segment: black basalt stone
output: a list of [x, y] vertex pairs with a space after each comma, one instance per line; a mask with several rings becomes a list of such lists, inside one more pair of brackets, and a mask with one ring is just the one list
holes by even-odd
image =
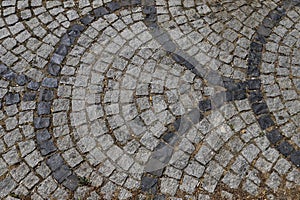
[[56, 50], [55, 53], [57, 54], [65, 57], [67, 55], [68, 51], [68, 47], [65, 45], [62, 44], [60, 45], [59, 46]]
[[211, 100], [207, 99], [209, 100], [204, 100], [199, 102], [199, 107], [200, 111], [204, 112], [208, 111], [212, 109], [211, 104]]
[[97, 17], [101, 17], [107, 14], [108, 14], [108, 10], [107, 9], [103, 7], [98, 7], [100, 8], [96, 8], [94, 11], [95, 16]]
[[254, 52], [258, 53], [262, 52], [263, 46], [262, 44], [255, 42], [251, 42], [250, 46], [250, 50]]
[[251, 65], [253, 64], [249, 65], [248, 64], [247, 75], [254, 77], [259, 77], [260, 76], [260, 72], [258, 67], [255, 65]]
[[50, 63], [48, 66], [48, 70], [49, 74], [51, 74], [53, 76], [58, 76], [61, 70], [61, 67], [58, 65], [54, 63]]
[[253, 79], [255, 80], [248, 80], [247, 85], [248, 85], [248, 89], [251, 90], [259, 90], [261, 86], [261, 80], [257, 79]]
[[263, 116], [259, 117], [258, 121], [261, 128], [264, 130], [274, 125], [274, 122], [269, 115], [261, 115]]
[[156, 14], [157, 10], [156, 12], [156, 7], [154, 6], [144, 6], [142, 10], [143, 13], [146, 14], [150, 14], [148, 15], [152, 14]]
[[298, 151], [300, 150], [296, 151], [292, 153], [290, 158], [293, 164], [294, 164], [298, 167], [300, 167], [300, 151]]
[[50, 124], [50, 118], [45, 118], [37, 117], [35, 118], [34, 119], [34, 125], [36, 129], [39, 129], [48, 128]]
[[60, 183], [61, 183], [68, 177], [72, 174], [72, 173], [69, 167], [65, 165], [62, 165], [61, 167], [56, 170], [53, 174], [53, 176], [55, 179], [56, 180]]
[[88, 25], [92, 22], [94, 22], [92, 21], [96, 18], [90, 15], [87, 15], [80, 20], [84, 25]]
[[41, 154], [44, 156], [49, 154], [57, 150], [57, 149], [54, 144], [53, 141], [49, 140], [42, 142], [39, 146]]
[[8, 93], [5, 97], [6, 105], [11, 105], [16, 104], [20, 102], [20, 95], [18, 94]]
[[246, 98], [247, 98], [246, 91], [245, 89], [241, 89], [239, 90], [235, 90], [233, 93], [233, 99], [236, 100], [242, 100]]
[[109, 2], [107, 5], [107, 6], [111, 13], [112, 12], [113, 12], [119, 9], [120, 9], [121, 6], [120, 6], [119, 2], [112, 1], [114, 2]]
[[26, 92], [23, 96], [22, 100], [25, 101], [34, 101], [36, 98], [36, 93], [34, 92]]
[[149, 177], [147, 176], [143, 176], [141, 182], [141, 189], [144, 193], [145, 192], [152, 194], [156, 194], [157, 190], [158, 179], [156, 178]]
[[2, 74], [5, 79], [12, 81], [16, 79], [17, 75], [16, 73], [11, 70], [9, 70], [7, 71]]
[[175, 53], [171, 53], [171, 56], [174, 61], [179, 64], [182, 64], [185, 60], [183, 57]]
[[77, 38], [79, 35], [80, 37], [80, 33], [84, 30], [84, 26], [83, 26], [79, 24], [75, 24], [70, 28], [68, 29], [67, 33], [69, 36]]
[[252, 103], [258, 102], [262, 100], [263, 98], [263, 97], [260, 91], [258, 90], [256, 91], [251, 91], [249, 97], [249, 102]]
[[63, 185], [67, 188], [72, 191], [75, 191], [79, 184], [79, 180], [77, 176], [73, 174], [68, 177], [66, 179], [63, 183]]
[[16, 78], [16, 83], [21, 86], [23, 86], [28, 82], [28, 78], [24, 75], [18, 75]]
[[50, 114], [51, 104], [50, 102], [42, 102], [38, 103], [38, 109], [37, 107], [38, 115], [49, 114]]
[[60, 41], [60, 42], [62, 45], [71, 46], [73, 43], [70, 37], [66, 34], [64, 35], [63, 36]]
[[275, 144], [281, 140], [282, 140], [283, 137], [279, 131], [280, 130], [274, 129], [276, 130], [273, 130], [267, 133], [266, 135], [269, 141], [273, 144]]
[[268, 113], [268, 108], [267, 104], [263, 102], [264, 103], [256, 103], [252, 104], [252, 108], [253, 112], [257, 115], [265, 114]]
[[39, 144], [51, 138], [51, 136], [47, 129], [41, 129], [43, 130], [38, 130], [36, 133], [36, 137], [37, 141]]
[[174, 146], [177, 142], [179, 138], [177, 134], [176, 136], [176, 134], [172, 132], [167, 132], [169, 133], [164, 134], [162, 138], [165, 142], [172, 146]]
[[286, 141], [283, 141], [282, 144], [281, 142], [277, 148], [279, 152], [283, 155], [287, 157], [288, 156], [294, 151], [294, 150], [293, 146]]
[[56, 53], [54, 53], [51, 58], [50, 61], [52, 63], [54, 63], [60, 65], [63, 61], [65, 57], [65, 56], [60, 55]]
[[46, 162], [49, 167], [50, 167], [51, 171], [54, 171], [60, 168], [64, 163], [64, 161], [62, 157], [58, 154], [55, 154], [53, 155], [49, 158], [48, 158]]
[[40, 100], [43, 101], [50, 101], [52, 100], [54, 95], [52, 90], [42, 89], [40, 93]]
[[0, 64], [0, 73], [1, 75], [8, 70], [7, 66], [3, 65], [5, 64]]

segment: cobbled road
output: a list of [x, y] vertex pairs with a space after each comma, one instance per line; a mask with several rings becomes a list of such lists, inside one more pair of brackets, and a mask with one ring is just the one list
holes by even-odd
[[129, 199], [179, 200], [250, 199], [300, 199], [300, 0], [81, 0], [1, 0], [0, 8], [0, 199], [13, 200], [72, 199], [76, 200]]

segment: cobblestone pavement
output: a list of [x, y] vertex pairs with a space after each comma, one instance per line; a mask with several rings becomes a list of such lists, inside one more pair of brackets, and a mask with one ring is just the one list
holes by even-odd
[[201, 199], [300, 199], [300, 10], [300, 0], [155, 0], [67, 0], [63, 1], [23, 0], [2, 0], [0, 6], [0, 199], [154, 199], [158, 200]]

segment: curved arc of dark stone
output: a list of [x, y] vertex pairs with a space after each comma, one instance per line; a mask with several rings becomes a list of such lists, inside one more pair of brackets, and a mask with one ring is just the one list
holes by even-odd
[[[267, 137], [272, 145], [285, 157], [291, 160], [291, 161], [296, 167], [300, 167], [300, 151], [295, 149], [287, 140], [278, 128], [276, 128], [276, 124], [271, 117], [271, 113], [262, 95], [260, 84], [259, 87], [248, 88], [248, 99], [253, 111], [262, 130], [267, 131]], [[259, 68], [261, 63], [263, 49], [265, 45], [268, 41], [268, 38], [272, 32], [272, 29], [277, 25], [278, 25], [282, 18], [286, 16], [286, 12], [293, 6], [300, 6], [300, 0], [289, 0], [282, 3], [282, 4], [273, 10], [264, 18], [262, 23], [257, 29], [250, 45], [250, 50], [248, 56], [248, 80], [253, 82], [260, 81], [260, 72]]]
[[[109, 14], [126, 7], [135, 6], [140, 5], [140, 0], [123, 0], [121, 1], [116, 1], [110, 2], [100, 7], [95, 9], [80, 19], [80, 23], [73, 24], [62, 37], [50, 60], [48, 67], [48, 75], [52, 78], [45, 78], [42, 83], [40, 89], [40, 101], [38, 105], [45, 106], [48, 102], [52, 103], [54, 91], [58, 86], [59, 76], [61, 70], [61, 66], [69, 51], [84, 30], [93, 22], [105, 15]], [[48, 113], [38, 113], [38, 117], [34, 119], [34, 123], [36, 130], [36, 139], [42, 155], [48, 157], [46, 162], [52, 172], [52, 176], [56, 181], [72, 191], [76, 190], [79, 185], [79, 178], [69, 165], [65, 163], [62, 157], [54, 145], [54, 141], [50, 133], [50, 117], [45, 117], [45, 114], [52, 114], [51, 109]]]

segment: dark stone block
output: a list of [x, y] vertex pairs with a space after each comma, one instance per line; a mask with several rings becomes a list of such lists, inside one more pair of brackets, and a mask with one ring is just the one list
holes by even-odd
[[52, 63], [54, 63], [60, 65], [63, 61], [65, 57], [66, 56], [64, 56], [54, 53], [51, 58], [50, 61]]
[[57, 88], [58, 86], [58, 82], [56, 78], [44, 78], [42, 82], [42, 86], [50, 88]]
[[83, 26], [78, 24], [74, 24], [71, 28], [69, 28], [67, 32], [68, 36], [75, 38], [79, 37], [81, 33], [84, 29], [84, 28]]
[[39, 147], [40, 147], [41, 154], [44, 156], [56, 151], [57, 149], [54, 144], [53, 141], [49, 140], [46, 140], [48, 141], [43, 141], [45, 142], [41, 143]]
[[60, 42], [62, 45], [71, 46], [73, 44], [70, 37], [66, 34], [64, 35], [63, 36], [60, 41]]
[[0, 109], [2, 109], [2, 102], [0, 100]]
[[250, 45], [250, 50], [253, 52], [259, 53], [262, 52], [263, 48], [263, 45], [259, 43], [255, 42], [252, 42]]
[[228, 103], [229, 102], [234, 100], [234, 93], [231, 91], [226, 91], [225, 94], [226, 95], [225, 99]]
[[142, 10], [143, 13], [147, 15], [154, 14], [158, 13], [157, 12], [156, 7], [154, 6], [144, 6]]
[[223, 84], [225, 88], [229, 91], [232, 91], [238, 89], [238, 87], [236, 83], [234, 82], [235, 81], [229, 78], [224, 77], [222, 78], [223, 80]]
[[100, 8], [96, 8], [94, 11], [95, 16], [98, 18], [103, 16], [107, 14], [108, 14], [108, 10], [107, 9], [103, 7], [98, 7]]
[[80, 20], [84, 25], [88, 25], [96, 18], [90, 15], [87, 15]]
[[50, 118], [45, 118], [38, 117], [34, 118], [34, 125], [36, 129], [48, 128], [50, 124]]
[[250, 92], [249, 98], [249, 102], [252, 103], [258, 102], [262, 100], [263, 98], [263, 97], [260, 91], [254, 91]]
[[156, 178], [149, 177], [147, 176], [143, 176], [141, 182], [141, 189], [144, 193], [145, 192], [152, 194], [156, 194], [157, 190], [158, 179]]
[[164, 169], [159, 169], [159, 170], [148, 172], [150, 174], [154, 176], [161, 177]]
[[298, 151], [300, 150], [296, 151], [292, 153], [290, 158], [293, 164], [294, 164], [298, 167], [300, 167], [300, 151]]
[[199, 107], [200, 111], [204, 112], [208, 111], [212, 109], [211, 104], [211, 100], [207, 99], [209, 100], [204, 100], [199, 102]]
[[6, 105], [11, 105], [16, 104], [20, 102], [20, 96], [19, 94], [7, 93], [5, 97]]
[[53, 75], [54, 76], [58, 76], [61, 70], [61, 67], [59, 65], [52, 63], [51, 62], [48, 66], [48, 70], [49, 74]]
[[23, 96], [23, 101], [34, 101], [36, 98], [36, 93], [34, 92], [26, 92]]
[[253, 112], [257, 115], [265, 114], [269, 112], [267, 104], [263, 102], [264, 103], [256, 103], [252, 104], [252, 108]]
[[40, 97], [39, 97], [41, 101], [51, 101], [54, 97], [54, 95], [53, 91], [46, 89], [42, 89], [40, 93]]
[[183, 64], [185, 61], [185, 59], [179, 55], [175, 53], [171, 53], [171, 56], [174, 61], [179, 64]]
[[68, 177], [66, 179], [63, 183], [63, 185], [67, 188], [72, 191], [75, 191], [79, 184], [79, 180], [77, 176], [73, 174]]
[[282, 13], [281, 15], [278, 11], [274, 10], [270, 12], [268, 16], [270, 19], [276, 23], [277, 22], [281, 19], [282, 15]]
[[42, 129], [44, 130], [38, 130], [36, 133], [36, 138], [38, 143], [42, 143], [42, 142], [47, 140], [51, 138], [51, 136], [47, 129]]
[[61, 44], [56, 50], [55, 53], [64, 57], [67, 55], [68, 51], [68, 47], [65, 45]]
[[262, 52], [259, 52], [255, 50], [250, 50], [249, 54], [248, 55], [248, 64], [251, 64], [257, 66], [260, 64], [262, 55]]
[[282, 142], [282, 144], [281, 142], [277, 148], [279, 152], [283, 155], [287, 157], [294, 151], [294, 147], [293, 149], [292, 145], [285, 141]]
[[7, 71], [2, 74], [5, 79], [12, 81], [16, 79], [17, 75], [16, 73], [10, 70]]
[[261, 43], [262, 44], [266, 44], [267, 42], [266, 37], [263, 36], [256, 33], [254, 36], [254, 40], [257, 42]]
[[177, 135], [172, 132], [167, 132], [169, 133], [164, 134], [162, 138], [165, 142], [172, 146], [174, 146], [179, 140], [179, 139], [178, 135]]
[[157, 17], [156, 14], [146, 14], [145, 17], [145, 21], [148, 22], [156, 22], [157, 21]]
[[260, 25], [257, 31], [258, 34], [262, 36], [267, 37], [271, 34], [272, 30], [271, 28], [268, 28], [263, 25]]
[[236, 100], [242, 100], [247, 98], [246, 91], [247, 90], [237, 90], [233, 92], [233, 99]]
[[38, 115], [49, 114], [50, 114], [51, 104], [50, 102], [42, 102], [38, 103], [38, 110], [37, 108], [38, 112]]
[[283, 137], [280, 132], [276, 129], [274, 130], [273, 130], [267, 133], [266, 135], [268, 139], [272, 144], [276, 144], [278, 142], [283, 139]]
[[[179, 127], [177, 123], [176, 127], [178, 128], [177, 131], [179, 135], [179, 136], [183, 136], [182, 135], [187, 133], [187, 131], [191, 128], [192, 124], [192, 122], [185, 117], [183, 117], [178, 120], [180, 120], [179, 123]], [[178, 124], [178, 121], [177, 122]], [[175, 125], [174, 126], [175, 128]]]
[[251, 90], [259, 90], [261, 86], [261, 80], [257, 79], [253, 79], [255, 80], [248, 80], [247, 85], [248, 85], [248, 89]]
[[201, 78], [202, 76], [200, 72], [195, 68], [191, 69], [191, 72], [197, 76]]
[[267, 17], [267, 18], [264, 19], [263, 22], [262, 22], [265, 27], [270, 28], [272, 29], [275, 25], [275, 24], [274, 20], [271, 20], [271, 19]]
[[132, 0], [130, 1], [131, 5], [141, 5], [141, 0]]
[[21, 86], [23, 86], [28, 82], [28, 78], [24, 75], [20, 75], [16, 77], [16, 83]]
[[120, 6], [119, 2], [116, 2], [115, 1], [107, 3], [107, 6], [111, 13], [112, 12], [113, 12], [119, 9], [120, 9], [121, 6]]
[[260, 76], [260, 72], [258, 67], [253, 65], [248, 65], [247, 74], [248, 75], [254, 77], [259, 77]]
[[1, 74], [5, 73], [8, 69], [7, 66], [3, 65], [5, 64], [0, 64], [0, 74]]
[[187, 61], [186, 61], [182, 64], [189, 70], [191, 70], [195, 68], [194, 65], [193, 65]]
[[57, 182], [58, 181], [60, 183], [61, 183], [68, 177], [72, 174], [72, 173], [69, 167], [65, 165], [62, 165], [61, 167], [56, 170], [53, 174], [53, 176]]
[[269, 115], [262, 115], [258, 120], [260, 127], [264, 130], [269, 127], [273, 126], [274, 124], [274, 122]]
[[50, 171], [55, 171], [61, 167], [64, 163], [64, 161], [62, 157], [58, 154], [55, 154], [53, 155], [49, 158], [48, 158], [46, 162], [49, 167], [52, 170]]
[[39, 89], [40, 86], [39, 83], [38, 83], [34, 81], [30, 81], [28, 85], [27, 84], [27, 88], [32, 89], [30, 90], [35, 90], [35, 91]]

